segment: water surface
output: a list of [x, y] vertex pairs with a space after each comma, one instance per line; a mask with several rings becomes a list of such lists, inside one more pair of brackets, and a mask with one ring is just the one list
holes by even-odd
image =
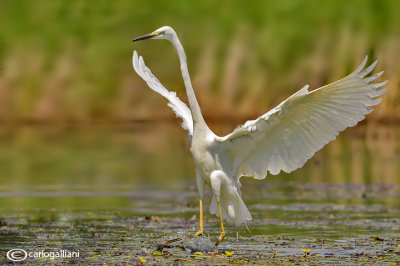
[[[55, 259], [56, 261], [97, 263], [138, 262], [139, 256], [150, 262], [198, 262], [218, 264], [250, 262], [315, 262], [399, 262], [400, 246], [400, 127], [384, 125], [362, 125], [346, 131], [320, 151], [301, 169], [289, 174], [283, 173], [260, 181], [242, 178], [243, 198], [253, 216], [253, 221], [248, 224], [251, 234], [243, 227], [227, 226], [227, 236], [220, 246], [220, 251], [234, 251], [234, 256], [214, 255], [210, 257], [190, 256], [190, 252], [179, 250], [166, 250], [163, 256], [152, 255], [153, 248], [165, 239], [196, 231], [198, 224], [198, 199], [193, 165], [185, 132], [174, 123], [144, 123], [131, 125], [95, 125], [82, 128], [29, 126], [0, 129], [0, 261], [7, 261], [4, 254], [11, 248], [23, 248], [27, 250], [80, 250], [80, 259]], [[206, 212], [206, 232], [214, 241], [219, 233], [218, 219]], [[212, 126], [217, 132], [226, 133], [232, 128], [228, 126]], [[304, 257], [301, 248], [310, 249], [311, 256]], [[31, 262], [40, 259], [30, 257]], [[205, 205], [208, 209], [209, 198]]]

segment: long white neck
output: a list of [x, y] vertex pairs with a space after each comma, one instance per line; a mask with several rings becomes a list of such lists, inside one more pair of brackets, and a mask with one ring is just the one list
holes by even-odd
[[192, 116], [193, 120], [194, 134], [200, 131], [209, 130], [206, 124], [202, 115], [200, 107], [197, 100], [192, 86], [191, 81], [188, 70], [187, 63], [186, 55], [182, 46], [176, 34], [174, 36], [171, 41], [175, 48], [177, 52], [180, 62], [181, 70], [187, 95]]

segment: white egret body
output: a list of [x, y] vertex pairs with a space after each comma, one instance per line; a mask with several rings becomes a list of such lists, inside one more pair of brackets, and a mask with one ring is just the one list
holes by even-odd
[[376, 61], [367, 68], [363, 70], [367, 60], [367, 56], [354, 72], [340, 80], [312, 91], [308, 91], [308, 84], [270, 111], [256, 119], [248, 121], [225, 137], [219, 137], [210, 130], [204, 120], [193, 90], [187, 66], [185, 52], [175, 32], [171, 27], [165, 26], [151, 33], [133, 40], [153, 39], [167, 39], [173, 44], [178, 54], [183, 78], [189, 103], [190, 109], [177, 97], [175, 92], [168, 91], [151, 72], [145, 65], [143, 60], [134, 50], [133, 59], [133, 66], [136, 72], [146, 81], [150, 88], [163, 96], [168, 100], [168, 104], [178, 116], [183, 119], [182, 127], [188, 131], [191, 141], [191, 151], [196, 167], [197, 182], [200, 199], [200, 230], [195, 235], [203, 234], [203, 209], [202, 204], [204, 184], [211, 187], [213, 194], [210, 212], [220, 217], [221, 233], [217, 245], [221, 242], [225, 235], [222, 218], [239, 225], [252, 218], [241, 197], [239, 180], [241, 176], [251, 176], [257, 179], [264, 179], [268, 173], [275, 175], [282, 170], [287, 173], [303, 166], [307, 160], [311, 158], [314, 153], [336, 137], [338, 133], [349, 127], [354, 126], [373, 110], [370, 106], [377, 105], [382, 100], [376, 97], [383, 95], [387, 89], [378, 89], [387, 82], [370, 83], [380, 76], [383, 72], [365, 78], [375, 67]]

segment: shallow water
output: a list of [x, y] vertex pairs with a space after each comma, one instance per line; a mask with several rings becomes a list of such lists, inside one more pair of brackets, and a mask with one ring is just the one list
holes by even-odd
[[[221, 254], [192, 256], [189, 251], [174, 248], [166, 249], [163, 255], [152, 255], [154, 248], [164, 240], [197, 231], [198, 200], [192, 163], [185, 133], [175, 124], [145, 124], [133, 125], [93, 126], [82, 129], [59, 127], [24, 127], [1, 129], [0, 134], [0, 263], [6, 262], [5, 253], [12, 248], [22, 248], [29, 251], [79, 250], [79, 258], [55, 258], [53, 262], [111, 263], [126, 262], [139, 263], [139, 256], [152, 263], [193, 262], [207, 264], [285, 262], [310, 263], [333, 262], [361, 263], [370, 262], [400, 262], [400, 128], [394, 126], [362, 125], [342, 133], [337, 140], [329, 144], [301, 169], [289, 174], [283, 173], [260, 181], [242, 178], [244, 200], [253, 216], [253, 221], [248, 224], [251, 234], [243, 227], [226, 226], [227, 236], [219, 247]], [[205, 232], [214, 242], [219, 233], [218, 219], [206, 212]], [[27, 262], [49, 263], [49, 258], [27, 258]], [[228, 132], [230, 127], [219, 127], [217, 132]], [[305, 257], [301, 248], [310, 250], [311, 255]], [[231, 257], [225, 256], [224, 251], [235, 252]], [[209, 199], [205, 205], [208, 209]]]

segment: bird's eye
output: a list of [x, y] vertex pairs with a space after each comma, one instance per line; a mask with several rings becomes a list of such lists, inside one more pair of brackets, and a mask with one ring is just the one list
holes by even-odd
[[165, 31], [161, 31], [163, 32], [159, 32], [159, 35], [165, 35]]

